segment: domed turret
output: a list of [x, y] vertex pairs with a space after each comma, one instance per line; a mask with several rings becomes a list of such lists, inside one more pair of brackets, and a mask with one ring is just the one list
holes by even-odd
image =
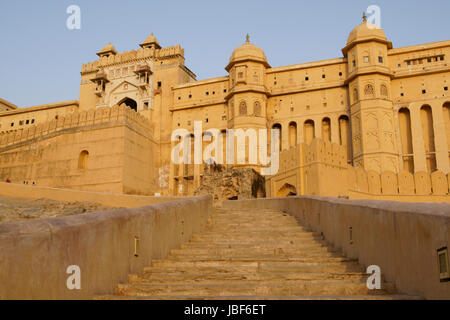
[[161, 47], [153, 33], [151, 33], [151, 35], [142, 43], [139, 45], [143, 48], [150, 48], [161, 49]]
[[251, 43], [250, 44], [249, 35], [247, 34], [245, 43], [234, 50], [229, 60], [229, 62], [225, 69], [229, 71], [234, 64], [238, 62], [249, 61], [254, 61], [263, 63], [266, 67], [271, 68], [267, 61], [267, 59], [263, 50], [257, 46]]
[[114, 46], [110, 43], [108, 43], [102, 50], [97, 53], [98, 56], [101, 57], [105, 56], [109, 56], [110, 54], [115, 55], [117, 54], [117, 52]]
[[351, 31], [348, 37], [346, 46], [342, 50], [345, 56], [348, 50], [356, 44], [359, 43], [369, 41], [375, 41], [387, 44], [389, 50], [392, 48], [392, 42], [388, 41], [383, 29], [376, 25], [368, 22], [365, 13], [363, 15], [363, 22]]

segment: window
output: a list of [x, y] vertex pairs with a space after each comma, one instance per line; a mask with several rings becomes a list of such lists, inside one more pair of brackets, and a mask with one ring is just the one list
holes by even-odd
[[384, 57], [380, 56], [378, 58], [379, 63], [383, 63], [383, 58]]
[[342, 72], [339, 72], [339, 76], [342, 76]]
[[223, 122], [224, 121], [226, 120], [226, 116], [224, 114], [222, 117]]
[[322, 74], [322, 78], [325, 79], [326, 77], [326, 75], [324, 74]]
[[398, 67], [401, 67], [401, 64], [399, 62]]
[[14, 126], [14, 122], [12, 122], [11, 125], [12, 128]]
[[189, 94], [189, 98], [192, 98], [192, 94]]
[[403, 97], [404, 95], [404, 93], [402, 93], [399, 95]]
[[205, 122], [208, 123], [209, 121], [208, 117], [207, 119], [206, 117]]
[[444, 56], [441, 56], [439, 57], [442, 62], [444, 60]]
[[179, 95], [178, 100], [181, 100], [181, 97]]
[[32, 119], [31, 122], [33, 125], [35, 121], [35, 119]]
[[243, 78], [243, 72], [239, 72], [238, 74], [238, 78]]
[[[411, 65], [411, 61], [407, 61], [407, 64], [408, 66]], [[430, 61], [431, 63], [431, 58]]]
[[222, 92], [226, 93], [227, 91], [227, 89], [223, 89], [225, 90]]
[[260, 101], [256, 101], [254, 104], [254, 115], [257, 116], [261, 116], [261, 106], [259, 102]]
[[425, 94], [426, 92], [426, 90], [424, 88], [422, 91], [422, 94]]
[[163, 82], [159, 81], [157, 83], [158, 88], [161, 88], [162, 87], [162, 83]]
[[213, 91], [212, 94], [215, 95], [215, 91]]
[[369, 63], [369, 57], [368, 56], [364, 56], [363, 59], [364, 63]]
[[305, 78], [305, 81], [308, 81], [309, 79], [309, 77], [307, 75]]
[[446, 85], [444, 88], [444, 91], [448, 91], [448, 87]]
[[27, 126], [30, 122], [29, 120], [26, 120], [26, 121]]
[[352, 63], [353, 67], [356, 67], [356, 60], [353, 60]]
[[23, 125], [24, 123], [24, 121], [22, 119], [20, 122], [19, 120], [19, 125]]
[[149, 103], [148, 102], [144, 102], [144, 110], [148, 110], [149, 106]]
[[366, 96], [372, 96], [374, 93], [374, 89], [372, 85], [371, 84], [367, 84], [369, 85], [366, 85], [364, 92]]
[[388, 96], [388, 92], [387, 87], [383, 84], [382, 86], [381, 84], [380, 90], [381, 96], [386, 97]]
[[87, 163], [89, 155], [89, 152], [86, 150], [82, 150], [79, 156], [78, 165], [78, 169], [86, 169], [87, 167]]
[[433, 60], [431, 58], [427, 58], [427, 62], [431, 62]]
[[247, 107], [245, 101], [242, 101], [239, 106], [239, 115], [243, 116], [246, 115], [247, 115]]
[[205, 93], [208, 97], [209, 93], [209, 92], [205, 92]]

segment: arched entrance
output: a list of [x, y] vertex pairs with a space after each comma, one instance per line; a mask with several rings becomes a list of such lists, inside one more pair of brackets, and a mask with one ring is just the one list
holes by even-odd
[[137, 103], [136, 101], [132, 99], [127, 97], [127, 98], [122, 99], [118, 104], [119, 106], [123, 104], [124, 104], [134, 110], [137, 111]]
[[293, 185], [286, 183], [278, 190], [277, 197], [282, 197], [293, 196], [297, 195], [297, 193], [296, 189]]

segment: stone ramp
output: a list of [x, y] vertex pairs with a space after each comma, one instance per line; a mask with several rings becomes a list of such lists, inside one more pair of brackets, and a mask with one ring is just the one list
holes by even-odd
[[355, 261], [344, 257], [340, 252], [328, 245], [320, 234], [308, 231], [298, 224], [295, 218], [283, 212], [271, 210], [228, 210], [218, 208], [209, 219], [207, 229], [204, 233], [194, 235], [189, 243], [182, 245], [180, 249], [173, 249], [165, 260], [156, 260], [139, 275], [132, 274], [128, 276], [128, 283], [116, 285], [115, 295], [95, 297], [98, 299], [148, 299], [152, 300], [195, 299], [229, 300], [300, 299], [304, 300], [329, 299], [374, 299], [378, 300], [415, 299], [420, 298], [397, 294], [393, 284], [383, 280], [381, 290], [369, 290], [366, 285], [367, 276], [364, 269]]

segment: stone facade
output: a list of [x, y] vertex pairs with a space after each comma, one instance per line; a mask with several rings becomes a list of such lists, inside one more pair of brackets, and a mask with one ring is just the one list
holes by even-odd
[[[450, 40], [399, 48], [394, 48], [382, 29], [364, 20], [352, 30], [342, 51], [342, 57], [281, 67], [271, 67], [262, 49], [251, 43], [248, 36], [244, 44], [235, 49], [225, 67], [227, 74], [221, 77], [197, 81], [195, 75], [185, 66], [184, 51], [179, 45], [163, 48], [153, 34], [140, 44], [140, 49], [119, 54], [111, 43], [97, 53], [98, 60], [82, 65], [79, 102], [72, 104], [80, 112], [91, 112], [110, 109], [117, 105], [134, 110], [148, 122], [149, 138], [154, 146], [150, 149], [146, 149], [131, 136], [123, 137], [127, 142], [124, 153], [130, 159], [136, 159], [132, 169], [126, 169], [121, 179], [126, 182], [136, 179], [141, 171], [150, 172], [151, 188], [143, 182], [126, 192], [155, 193], [166, 195], [191, 195], [201, 187], [207, 175], [202, 164], [174, 164], [171, 160], [171, 151], [174, 145], [171, 139], [172, 130], [184, 128], [191, 139], [195, 121], [201, 121], [203, 132], [214, 127], [224, 134], [226, 129], [281, 129], [280, 149], [286, 151], [302, 143], [309, 144], [316, 138], [342, 146], [350, 165], [381, 175], [385, 172], [400, 173], [404, 171], [414, 175], [419, 172], [430, 174], [437, 170], [445, 175], [449, 174], [450, 126], [450, 99], [448, 94], [450, 47]], [[0, 133], [11, 149], [18, 132], [50, 121], [59, 115], [50, 112], [72, 113], [70, 103], [63, 107], [36, 107], [0, 112]], [[286, 176], [286, 181], [279, 181], [280, 189], [271, 192], [278, 195], [300, 194], [298, 181]], [[25, 178], [22, 173], [7, 177], [14, 163], [2, 164], [0, 179], [12, 179], [20, 182]], [[229, 165], [228, 169], [244, 167], [260, 172], [263, 164], [259, 158], [256, 163], [244, 165]], [[75, 146], [70, 152], [75, 159], [83, 150]], [[100, 139], [99, 133], [93, 130], [89, 138], [93, 141]], [[67, 136], [60, 136], [62, 142], [70, 146], [73, 142]], [[93, 173], [89, 179], [100, 181], [104, 176]], [[23, 145], [33, 149], [34, 142], [20, 140]], [[62, 185], [49, 176], [47, 185]], [[34, 124], [26, 124], [28, 118], [37, 120]], [[139, 150], [149, 150], [149, 159]], [[81, 182], [80, 187], [84, 188], [92, 182]], [[0, 146], [0, 155], [9, 151]], [[69, 170], [77, 170], [73, 161]], [[88, 154], [97, 153], [97, 149], [91, 149]], [[246, 159], [250, 157], [251, 150], [247, 150]], [[110, 187], [105, 185], [103, 190], [110, 191]]]

